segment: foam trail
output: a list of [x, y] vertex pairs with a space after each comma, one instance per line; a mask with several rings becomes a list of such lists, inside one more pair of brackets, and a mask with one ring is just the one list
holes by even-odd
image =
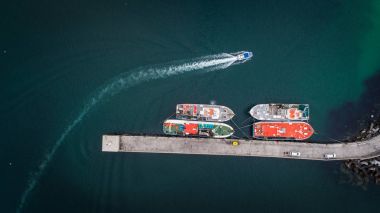
[[67, 136], [83, 119], [95, 105], [106, 98], [108, 98], [118, 93], [122, 90], [147, 81], [158, 79], [193, 71], [200, 70], [213, 71], [227, 68], [229, 66], [236, 61], [236, 57], [224, 53], [222, 54], [207, 56], [190, 60], [173, 62], [165, 65], [160, 65], [149, 67], [142, 67], [120, 75], [112, 80], [107, 84], [99, 89], [88, 101], [78, 115], [66, 128], [50, 150], [46, 154], [42, 161], [37, 168], [36, 171], [31, 174], [26, 188], [21, 197], [20, 203], [17, 209], [17, 212], [21, 212], [30, 194], [36, 186], [44, 171], [55, 154], [64, 141]]

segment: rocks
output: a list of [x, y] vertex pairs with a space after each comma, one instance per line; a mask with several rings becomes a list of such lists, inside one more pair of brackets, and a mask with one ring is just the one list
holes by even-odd
[[377, 165], [376, 166], [380, 167], [380, 161], [376, 160], [376, 158], [371, 161], [369, 162], [373, 165]]
[[[344, 173], [349, 174], [350, 172], [350, 181], [357, 185], [364, 186], [368, 184], [369, 182], [373, 182], [380, 185], [380, 157], [370, 159], [362, 160], [351, 160], [345, 161], [343, 165], [344, 169], [343, 168]], [[358, 135], [346, 139], [345, 142], [350, 142], [367, 140], [380, 134], [380, 116], [376, 115], [377, 116], [371, 115], [372, 120], [366, 125], [362, 125], [367, 127], [358, 132]]]
[[380, 118], [377, 119], [369, 123], [367, 128], [365, 128], [358, 132], [359, 133], [355, 136], [346, 138], [346, 139], [342, 141], [346, 142], [350, 142], [367, 140], [380, 134]]
[[380, 185], [380, 156], [375, 158], [363, 160], [349, 160], [344, 162], [344, 166], [346, 170], [350, 171], [351, 174], [353, 174], [353, 177], [350, 177], [351, 181], [357, 185], [361, 185], [362, 186], [368, 184], [369, 182], [373, 182]]

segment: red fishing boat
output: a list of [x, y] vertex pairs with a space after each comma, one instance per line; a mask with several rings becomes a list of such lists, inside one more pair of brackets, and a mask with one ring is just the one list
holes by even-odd
[[253, 124], [253, 137], [260, 139], [287, 140], [285, 139], [294, 140], [304, 140], [309, 138], [314, 134], [314, 130], [309, 123], [303, 122], [258, 122]]

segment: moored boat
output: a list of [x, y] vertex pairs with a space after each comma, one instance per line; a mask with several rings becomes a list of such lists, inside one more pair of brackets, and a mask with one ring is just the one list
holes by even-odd
[[226, 124], [222, 123], [209, 122], [197, 121], [188, 121], [184, 120], [168, 119], [163, 124], [163, 132], [168, 135], [185, 136], [198, 136], [203, 137], [222, 138], [226, 138], [232, 136], [235, 130], [230, 126]]
[[271, 103], [273, 104], [260, 104], [253, 106], [249, 112], [251, 116], [258, 120], [275, 121], [285, 121], [290, 120], [294, 121], [296, 120], [305, 121], [309, 120], [309, 105], [307, 104], [275, 104]]
[[300, 122], [260, 122], [254, 123], [253, 128], [253, 138], [263, 139], [286, 140], [286, 139], [293, 140], [304, 140], [309, 138], [313, 135], [314, 131], [310, 124], [304, 122], [298, 121]]
[[230, 108], [223, 106], [218, 105], [196, 104], [177, 104], [176, 109], [176, 118], [179, 119], [193, 120], [204, 121], [221, 122], [225, 122], [233, 118], [235, 114], [234, 113]]

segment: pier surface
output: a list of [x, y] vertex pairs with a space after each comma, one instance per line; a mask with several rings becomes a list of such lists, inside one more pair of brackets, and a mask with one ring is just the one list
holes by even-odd
[[[363, 159], [380, 156], [380, 135], [365, 141], [345, 143], [336, 143], [326, 144], [303, 142], [267, 141], [263, 140], [233, 139], [192, 138], [180, 137], [154, 136], [114, 135], [103, 135], [102, 144], [102, 151], [107, 152], [129, 152], [152, 153], [192, 154], [207, 155], [251, 156], [302, 159], [313, 160], [326, 160], [323, 154], [332, 153], [336, 153], [336, 158], [330, 160]], [[289, 157], [284, 152], [300, 152], [302, 156], [296, 157]], [[233, 141], [237, 141], [239, 145], [235, 146], [231, 145]]]

